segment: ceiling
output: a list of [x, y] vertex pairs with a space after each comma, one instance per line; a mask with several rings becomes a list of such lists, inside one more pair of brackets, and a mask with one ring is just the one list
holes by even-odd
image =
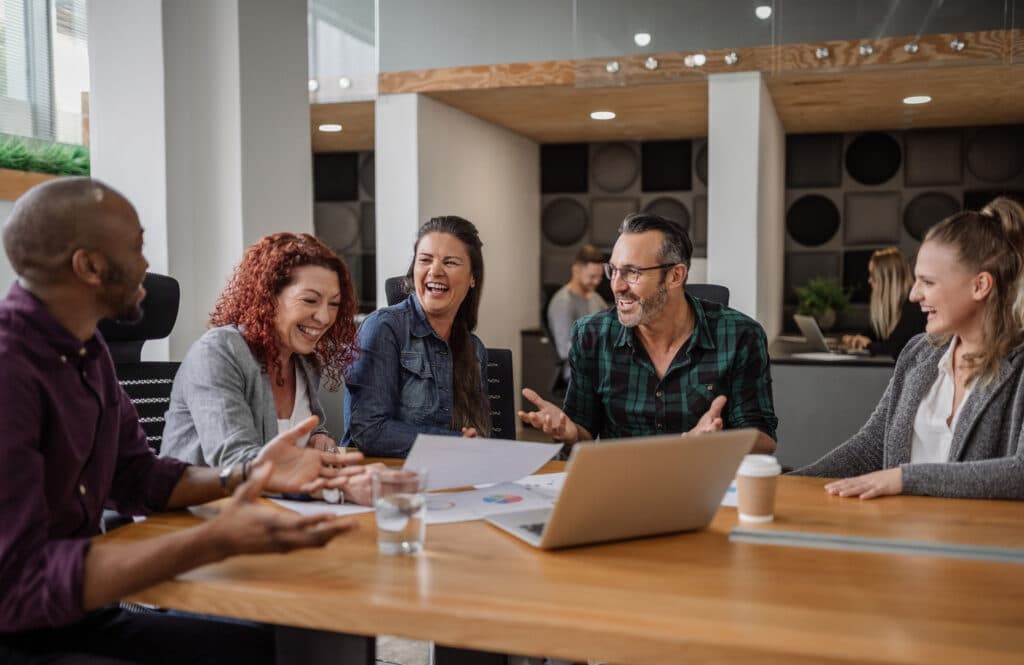
[[[961, 53], [947, 47], [953, 35], [919, 37], [920, 54], [909, 54], [903, 47], [907, 39], [876, 40], [873, 60], [865, 62], [855, 42], [828, 42], [831, 55], [826, 61], [813, 58], [815, 44], [738, 50], [742, 68], [761, 71], [786, 133], [839, 132], [1024, 123], [1024, 40], [1024, 31], [1014, 30], [962, 35], [971, 46]], [[379, 86], [383, 92], [418, 92], [542, 143], [657, 139], [707, 136], [708, 74], [733, 71], [722, 62], [725, 51], [708, 51], [707, 66], [700, 70], [684, 68], [681, 57], [666, 53], [656, 71], [645, 69], [643, 57], [622, 57], [620, 74], [606, 72], [606, 59], [478, 66], [381, 74]], [[373, 149], [373, 102], [312, 106], [314, 151]], [[315, 130], [320, 122], [340, 122], [346, 131], [329, 136]], [[902, 103], [903, 97], [930, 94], [933, 102], [913, 107]], [[590, 120], [591, 111], [614, 110], [617, 118], [607, 121]]]

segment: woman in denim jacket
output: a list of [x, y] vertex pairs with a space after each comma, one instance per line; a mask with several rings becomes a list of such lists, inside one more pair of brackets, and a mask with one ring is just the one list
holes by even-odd
[[453, 215], [431, 219], [419, 229], [406, 282], [412, 292], [404, 302], [372, 312], [359, 329], [359, 355], [346, 377], [345, 413], [347, 428], [342, 444], [353, 445], [371, 456], [406, 457], [418, 433], [449, 434], [472, 436], [489, 434], [490, 428], [486, 394], [486, 348], [475, 334], [483, 277], [482, 244], [474, 224]]

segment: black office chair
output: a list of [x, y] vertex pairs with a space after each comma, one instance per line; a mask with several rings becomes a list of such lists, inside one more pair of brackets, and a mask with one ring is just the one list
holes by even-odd
[[730, 292], [727, 286], [712, 284], [686, 284], [684, 288], [687, 293], [699, 299], [718, 304], [728, 307], [729, 302]]
[[397, 304], [406, 298], [410, 292], [404, 276], [391, 277], [386, 279], [385, 284], [386, 299], [389, 306]]
[[[504, 439], [516, 439], [514, 388], [512, 369], [512, 350], [488, 348], [487, 377], [489, 390], [488, 394], [492, 424], [492, 437]], [[385, 289], [388, 305], [394, 305], [405, 299], [409, 293], [404, 276], [386, 278]]]
[[155, 452], [159, 452], [164, 426], [164, 416], [168, 408], [173, 380], [179, 366], [178, 362], [142, 362], [141, 357], [142, 346], [147, 340], [166, 338], [173, 329], [179, 308], [180, 288], [175, 278], [147, 272], [143, 284], [147, 294], [141, 305], [143, 315], [140, 321], [132, 323], [109, 320], [100, 321], [99, 329], [107, 343], [114, 361], [119, 382], [129, 396], [138, 414], [149, 444]]
[[505, 349], [495, 349], [487, 348], [487, 373], [488, 395], [492, 425], [491, 437], [495, 438], [515, 440], [516, 436], [516, 418], [514, 400], [513, 363], [511, 350]]

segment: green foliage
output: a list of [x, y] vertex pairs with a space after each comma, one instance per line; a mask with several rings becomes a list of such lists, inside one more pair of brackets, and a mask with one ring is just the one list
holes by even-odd
[[0, 168], [60, 175], [90, 175], [90, 160], [88, 148], [84, 146], [38, 141], [16, 136], [0, 136]]
[[798, 314], [807, 315], [817, 318], [823, 315], [829, 309], [833, 309], [837, 314], [847, 307], [850, 298], [849, 293], [844, 291], [834, 278], [816, 277], [809, 280], [806, 285], [795, 289], [798, 299]]

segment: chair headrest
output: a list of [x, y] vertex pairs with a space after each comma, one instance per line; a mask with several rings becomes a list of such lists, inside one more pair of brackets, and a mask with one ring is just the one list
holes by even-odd
[[154, 273], [147, 273], [142, 283], [147, 293], [141, 304], [143, 315], [139, 322], [129, 323], [104, 319], [99, 324], [99, 329], [107, 342], [131, 342], [165, 338], [172, 332], [178, 312], [180, 299], [180, 288], [177, 280], [171, 277]]
[[387, 303], [389, 306], [397, 304], [406, 298], [410, 292], [406, 287], [405, 276], [388, 277], [385, 282], [385, 288]]

